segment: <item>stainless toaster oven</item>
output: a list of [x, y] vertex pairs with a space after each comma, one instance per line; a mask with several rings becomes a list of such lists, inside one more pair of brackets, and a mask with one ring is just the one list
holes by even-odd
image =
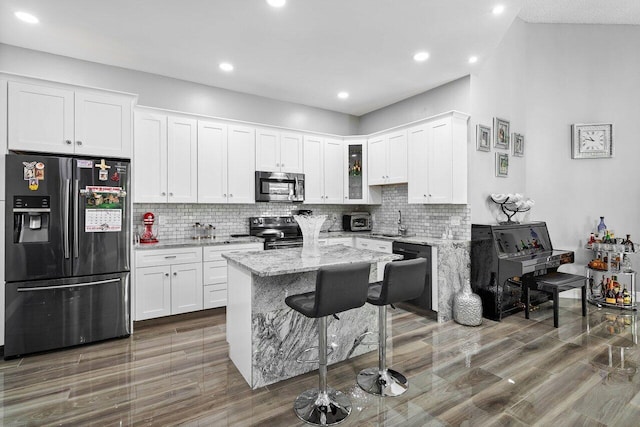
[[346, 231], [368, 231], [372, 230], [372, 221], [370, 213], [364, 212], [352, 212], [352, 213], [343, 215], [343, 229]]

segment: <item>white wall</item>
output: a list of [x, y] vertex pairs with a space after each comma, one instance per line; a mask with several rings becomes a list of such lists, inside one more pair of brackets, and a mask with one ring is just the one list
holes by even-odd
[[[479, 65], [476, 72], [471, 75], [471, 112], [468, 152], [468, 202], [471, 208], [471, 223], [493, 223], [506, 220], [503, 214], [497, 215], [496, 205], [488, 199], [491, 193], [522, 193], [529, 197], [526, 188], [525, 161], [532, 151], [531, 144], [526, 131], [526, 120], [525, 109], [528, 99], [524, 97], [526, 82], [526, 53], [524, 49], [527, 24], [517, 18], [491, 57], [484, 59]], [[525, 157], [512, 157], [512, 142], [509, 151], [494, 148], [492, 139], [490, 152], [476, 151], [476, 125], [480, 124], [491, 127], [493, 140], [493, 117], [497, 117], [510, 121], [510, 133], [517, 132], [525, 135]], [[509, 164], [508, 177], [495, 177], [495, 160], [496, 152], [509, 153]]]
[[0, 43], [0, 71], [20, 74], [72, 84], [96, 87], [139, 94], [138, 104], [142, 105], [225, 118], [268, 124], [277, 126], [346, 135], [357, 133], [359, 120], [354, 116], [298, 104], [271, 99], [161, 76], [154, 74], [105, 65], [17, 47]]
[[[591, 254], [582, 247], [600, 216], [604, 215], [607, 226], [615, 230], [618, 238], [629, 232], [633, 240], [640, 242], [640, 178], [638, 173], [640, 162], [640, 26], [620, 25], [527, 25], [526, 47], [528, 75], [525, 94], [527, 110], [525, 153], [527, 192], [537, 203], [532, 212], [532, 218], [547, 221], [554, 247], [575, 250], [577, 264], [573, 266], [576, 272], [581, 272], [580, 265], [591, 259]], [[614, 158], [571, 160], [571, 123], [600, 123], [614, 123]], [[640, 257], [635, 256], [632, 260], [637, 270]]]
[[359, 134], [364, 135], [428, 117], [451, 110], [456, 110], [466, 113], [470, 113], [469, 82], [469, 75], [459, 79], [385, 107], [366, 114], [360, 117]]

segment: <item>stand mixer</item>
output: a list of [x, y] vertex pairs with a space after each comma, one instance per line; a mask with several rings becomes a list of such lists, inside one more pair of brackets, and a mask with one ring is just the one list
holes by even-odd
[[148, 212], [143, 215], [143, 219], [144, 229], [140, 236], [140, 244], [149, 244], [158, 243], [158, 233], [157, 226], [154, 225], [155, 221], [155, 217], [153, 213]]

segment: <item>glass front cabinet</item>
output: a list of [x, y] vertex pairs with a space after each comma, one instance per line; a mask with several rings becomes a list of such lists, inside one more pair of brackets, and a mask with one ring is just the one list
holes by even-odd
[[367, 184], [368, 165], [367, 167], [367, 143], [366, 139], [345, 139], [344, 144], [344, 166], [346, 170], [344, 182], [344, 204], [381, 204], [381, 191], [380, 187], [369, 187]]

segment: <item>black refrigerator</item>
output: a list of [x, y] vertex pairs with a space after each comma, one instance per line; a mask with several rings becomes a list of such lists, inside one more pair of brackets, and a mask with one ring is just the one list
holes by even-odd
[[59, 157], [34, 154], [8, 154], [6, 158], [5, 271], [5, 359], [30, 353], [50, 350], [130, 335], [130, 253], [131, 247], [130, 214], [131, 205], [127, 194], [130, 171], [129, 160]]

